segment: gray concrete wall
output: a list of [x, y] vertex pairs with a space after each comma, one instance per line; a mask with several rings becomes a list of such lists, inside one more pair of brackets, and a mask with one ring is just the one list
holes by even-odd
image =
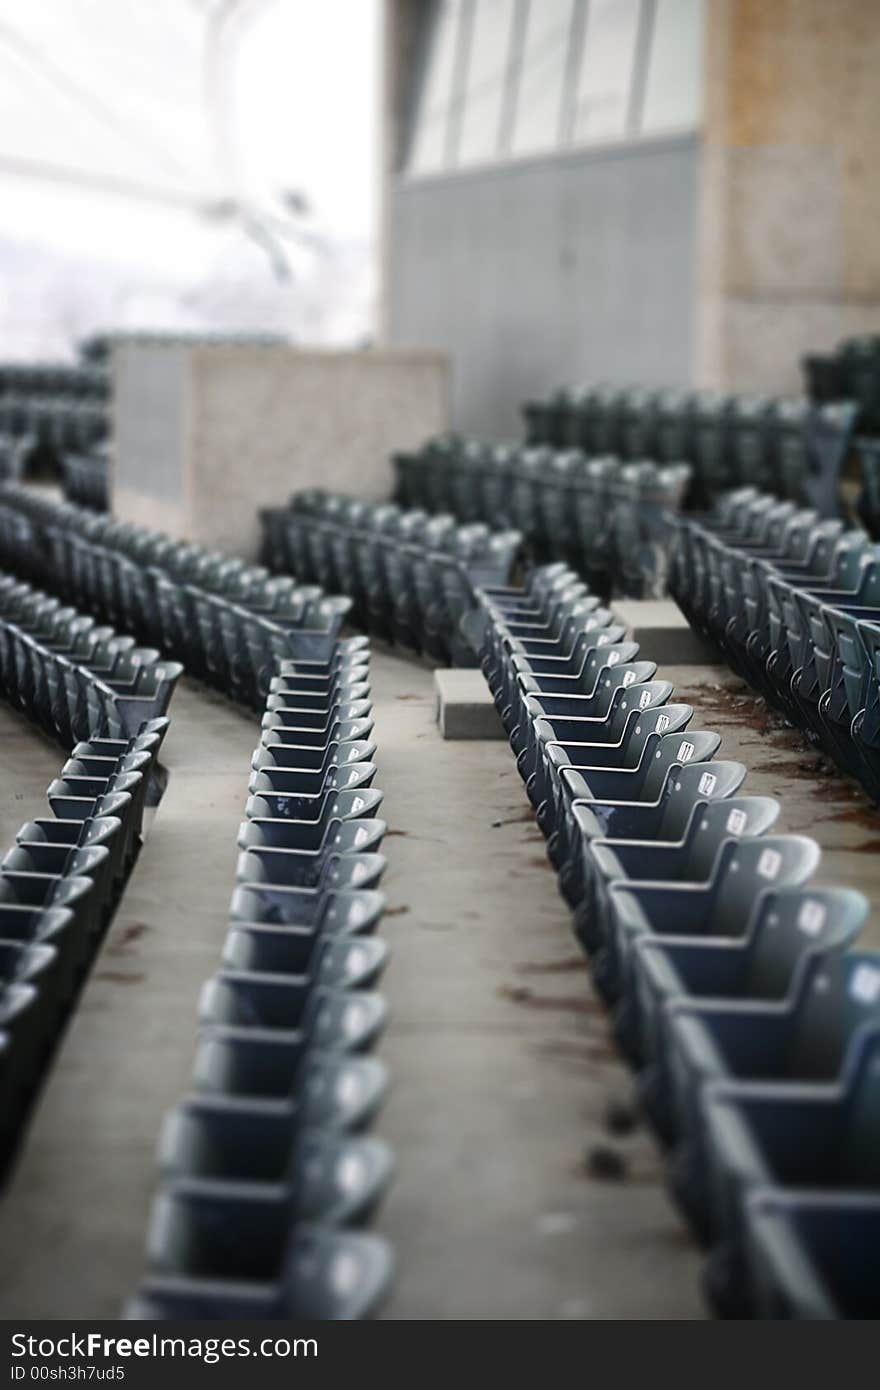
[[635, 382], [687, 384], [692, 376], [696, 272], [695, 265], [700, 144], [693, 135], [583, 151], [411, 181], [400, 176], [392, 192], [390, 275], [390, 340], [394, 346], [444, 349], [453, 357], [453, 419], [458, 428], [497, 437], [520, 433], [520, 401], [570, 380], [594, 377]]
[[449, 376], [446, 358], [437, 352], [353, 352], [305, 351], [279, 346], [144, 345], [126, 342], [114, 350], [114, 423], [116, 458], [112, 505], [115, 515], [215, 547], [255, 556], [259, 538], [257, 508], [284, 502], [295, 488], [322, 485], [377, 499], [389, 495], [392, 479], [389, 457], [394, 449], [412, 447], [449, 425]]
[[184, 460], [187, 450], [190, 351], [183, 346], [170, 344], [140, 344], [120, 342], [114, 348], [114, 463], [113, 488], [120, 516], [147, 526], [180, 534], [177, 528], [186, 505]]

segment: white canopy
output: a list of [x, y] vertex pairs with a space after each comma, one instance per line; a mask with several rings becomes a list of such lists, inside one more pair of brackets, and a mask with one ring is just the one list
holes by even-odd
[[0, 357], [66, 355], [76, 337], [97, 328], [274, 329], [322, 341], [358, 338], [370, 329], [371, 251], [375, 205], [378, 0], [37, 0], [30, 5], [0, 3]]

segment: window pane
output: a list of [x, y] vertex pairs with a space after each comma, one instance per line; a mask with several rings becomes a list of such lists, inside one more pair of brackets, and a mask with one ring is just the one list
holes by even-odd
[[570, 36], [573, 0], [533, 0], [530, 5], [518, 93], [512, 146], [514, 154], [524, 154], [547, 150], [556, 146], [559, 138], [562, 90]]
[[466, 81], [459, 149], [459, 164], [493, 159], [497, 155], [500, 117], [506, 79], [514, 0], [477, 0]]
[[641, 0], [589, 0], [587, 24], [574, 127], [574, 141], [622, 138], [625, 133]]
[[702, 116], [702, 80], [703, 0], [657, 0], [655, 21], [643, 111], [642, 132], [647, 133], [698, 126]]
[[442, 168], [445, 161], [446, 133], [451, 101], [460, 13], [463, 0], [439, 0], [429, 36], [429, 46], [417, 108], [415, 130], [408, 167], [414, 172], [432, 172]]

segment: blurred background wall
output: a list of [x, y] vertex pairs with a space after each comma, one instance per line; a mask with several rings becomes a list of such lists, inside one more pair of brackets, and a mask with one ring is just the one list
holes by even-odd
[[395, 344], [447, 346], [455, 358], [454, 411], [464, 429], [508, 433], [516, 430], [520, 400], [576, 375], [687, 382], [691, 371], [701, 100], [702, 0], [591, 0], [541, 0], [443, 0], [419, 7], [420, 35], [399, 109], [398, 168], [391, 195], [390, 332]]
[[310, 344], [354, 346], [373, 337], [376, 314], [381, 0], [41, 0], [37, 5], [5, 5], [0, 20], [0, 357], [34, 360], [72, 358], [76, 340], [95, 332], [141, 330], [203, 334], [275, 333]]
[[705, 59], [705, 107], [703, 149], [703, 198], [700, 250], [700, 324], [696, 369], [701, 382], [772, 391], [794, 388], [797, 359], [805, 350], [830, 350], [841, 338], [880, 328], [880, 6], [871, 0], [771, 0], [711, 0]]
[[877, 226], [877, 81], [880, 59], [880, 4], [864, 0], [540, 0], [388, 0], [392, 25], [410, 37], [393, 52], [406, 70], [390, 77], [396, 136], [386, 261], [391, 342], [447, 348], [453, 356], [455, 423], [468, 430], [506, 435], [516, 428], [518, 401], [562, 382], [582, 378], [796, 390], [800, 353], [832, 347], [841, 336], [880, 327]]
[[449, 353], [452, 363], [452, 420], [457, 427], [496, 436], [518, 432], [520, 400], [579, 378], [797, 390], [799, 355], [880, 326], [880, 164], [877, 147], [878, 0], [150, 0], [43, 0], [0, 15], [0, 359], [73, 359], [77, 342], [94, 332], [275, 336], [291, 344], [348, 349], [369, 345]]

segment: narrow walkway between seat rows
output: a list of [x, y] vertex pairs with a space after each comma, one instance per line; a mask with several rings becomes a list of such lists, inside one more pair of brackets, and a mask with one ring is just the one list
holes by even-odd
[[379, 784], [385, 792], [388, 911], [381, 926], [393, 954], [382, 984], [393, 1014], [380, 1050], [392, 1073], [391, 1094], [377, 1128], [397, 1149], [398, 1175], [376, 1225], [395, 1243], [400, 1275], [384, 1316], [394, 1318], [568, 1318], [701, 1316], [698, 1252], [665, 1195], [660, 1154], [643, 1128], [618, 1137], [608, 1132], [608, 1110], [630, 1098], [630, 1077], [609, 1043], [603, 1010], [593, 990], [507, 742], [443, 742], [435, 724], [431, 671], [376, 651], [372, 673]]
[[[171, 776], [144, 846], [55, 1059], [0, 1209], [0, 1245], [7, 1257], [0, 1267], [0, 1311], [5, 1318], [116, 1318], [143, 1271], [146, 1224], [157, 1181], [156, 1148], [162, 1117], [189, 1086], [195, 1047], [198, 996], [202, 983], [217, 967], [225, 935], [236, 857], [236, 834], [244, 809], [251, 755], [260, 735], [256, 716], [189, 682], [180, 682], [171, 705], [171, 726], [160, 758]], [[34, 803], [16, 802], [19, 820], [40, 810], [49, 778], [44, 774]], [[53, 777], [65, 758], [58, 748]], [[37, 748], [38, 733], [26, 739]]]

